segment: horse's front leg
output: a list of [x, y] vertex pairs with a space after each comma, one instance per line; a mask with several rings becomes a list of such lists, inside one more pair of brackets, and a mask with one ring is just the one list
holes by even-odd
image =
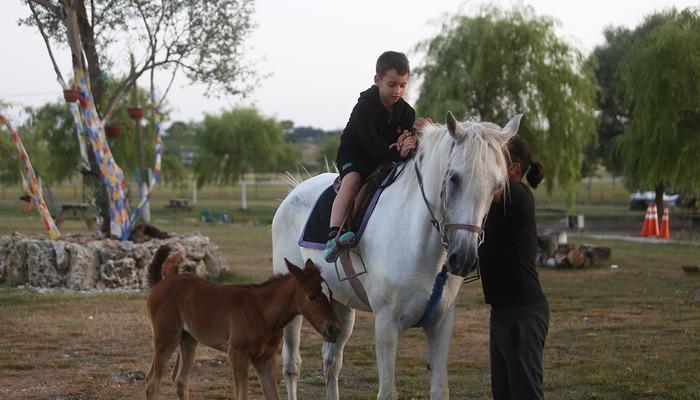
[[300, 315], [296, 317], [284, 328], [282, 353], [283, 357], [283, 374], [286, 387], [288, 400], [296, 400], [297, 386], [300, 375], [301, 362], [300, 349], [300, 336], [303, 317]]
[[431, 375], [430, 396], [430, 400], [442, 400], [449, 399], [448, 377], [447, 368], [450, 343], [453, 331], [454, 321], [454, 311], [455, 303], [453, 302], [445, 311], [442, 315], [435, 315], [435, 321], [423, 329], [427, 334], [428, 347], [427, 345], [427, 356]]
[[379, 378], [379, 391], [377, 395], [377, 400], [393, 400], [397, 399], [397, 394], [395, 384], [395, 365], [399, 332], [398, 324], [392, 319], [380, 314], [375, 314], [375, 337], [377, 361], [377, 366]]
[[336, 301], [333, 301], [333, 307], [340, 324], [340, 335], [335, 343], [324, 342], [323, 347], [323, 365], [326, 384], [327, 396], [328, 400], [339, 400], [338, 378], [340, 370], [342, 367], [344, 346], [352, 333], [355, 321], [355, 310], [344, 305]]
[[277, 375], [275, 372], [275, 360], [274, 353], [269, 356], [262, 359], [256, 360], [253, 364], [258, 375], [265, 399], [268, 400], [280, 400], [276, 379]]

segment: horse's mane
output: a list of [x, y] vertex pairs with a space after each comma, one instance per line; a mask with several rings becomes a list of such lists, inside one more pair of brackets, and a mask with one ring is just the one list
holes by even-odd
[[[505, 186], [507, 179], [507, 159], [504, 151], [506, 143], [514, 135], [504, 133], [498, 125], [488, 122], [478, 122], [471, 120], [466, 120], [458, 123], [463, 131], [462, 138], [456, 145], [461, 147], [462, 151], [455, 154], [449, 161], [453, 163], [458, 162], [471, 162], [474, 176], [482, 176], [487, 172], [489, 151], [493, 150], [496, 157], [496, 167], [501, 178], [501, 184]], [[421, 163], [421, 172], [425, 181], [440, 182], [445, 175], [448, 164], [446, 158], [449, 153], [452, 138], [446, 126], [441, 124], [429, 124], [423, 128], [418, 137], [419, 142], [418, 151], [414, 159]], [[409, 185], [417, 185], [416, 179], [410, 179]]]

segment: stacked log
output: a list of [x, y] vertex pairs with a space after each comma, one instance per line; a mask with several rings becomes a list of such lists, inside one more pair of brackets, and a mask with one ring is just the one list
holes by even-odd
[[570, 243], [556, 243], [558, 234], [538, 235], [538, 264], [543, 267], [543, 265], [563, 268], [586, 268], [595, 266], [606, 260], [610, 259], [612, 251], [609, 247], [599, 246], [584, 243], [578, 246]]

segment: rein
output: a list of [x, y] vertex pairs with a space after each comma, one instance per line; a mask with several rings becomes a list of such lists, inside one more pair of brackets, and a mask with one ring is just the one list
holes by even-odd
[[[434, 227], [440, 236], [443, 247], [447, 250], [449, 246], [449, 241], [446, 235], [450, 229], [461, 229], [470, 231], [478, 234], [480, 237], [479, 243], [483, 242], [483, 228], [472, 224], [450, 223], [445, 221], [446, 200], [444, 195], [445, 189], [445, 178], [441, 184], [440, 196], [442, 200], [442, 218], [439, 220], [436, 218], [425, 193], [423, 179], [418, 164], [418, 160], [415, 161], [414, 167], [424, 203], [426, 206], [431, 217], [431, 223]], [[445, 260], [440, 272], [437, 275], [434, 282], [434, 286], [425, 309], [420, 319], [415, 326], [420, 327], [426, 326], [432, 319], [433, 314], [441, 298], [443, 290], [447, 280], [447, 264]], [[470, 283], [480, 279], [480, 272], [477, 264], [476, 275], [464, 278], [464, 283]], [[455, 147], [453, 142], [450, 152]]]

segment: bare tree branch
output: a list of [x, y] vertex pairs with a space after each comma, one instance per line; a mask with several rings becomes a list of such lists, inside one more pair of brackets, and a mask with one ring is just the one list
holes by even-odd
[[63, 77], [53, 54], [47, 34], [45, 33], [43, 25], [40, 20], [37, 12], [31, 0], [28, 4], [32, 12], [34, 18], [36, 22], [41, 35], [45, 43], [52, 63], [57, 76], [57, 80], [64, 90], [68, 87]]
[[[169, 91], [170, 90], [176, 76], [177, 70], [178, 69], [180, 65], [176, 64], [173, 70], [170, 81], [160, 100], [158, 101], [157, 106], [159, 109], [166, 98]], [[152, 82], [152, 91], [153, 89], [153, 80]]]
[[123, 80], [119, 85], [108, 105], [106, 108], [108, 111], [104, 115], [103, 119], [108, 119], [115, 110], [128, 89], [133, 85], [135, 81], [149, 69], [168, 64], [174, 62], [172, 61], [165, 60], [154, 63], [147, 63], [141, 68]]
[[62, 7], [51, 3], [49, 0], [28, 0], [28, 5], [29, 3], [31, 8], [31, 3], [36, 3], [34, 4], [40, 5], [51, 11], [53, 13], [59, 18], [62, 19], [63, 17], [63, 12]]

